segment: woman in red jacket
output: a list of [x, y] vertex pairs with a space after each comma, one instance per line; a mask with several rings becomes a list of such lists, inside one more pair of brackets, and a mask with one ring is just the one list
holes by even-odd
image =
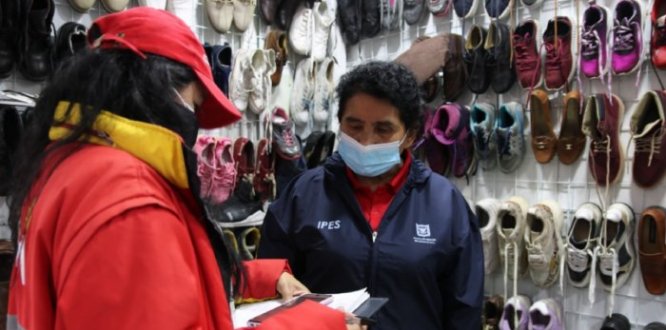
[[[63, 64], [43, 91], [22, 142], [14, 184], [11, 219], [17, 244], [17, 256], [11, 279], [7, 329], [232, 329], [228, 297], [260, 299], [308, 290], [292, 277], [285, 260], [263, 260], [241, 264], [233, 253], [229, 253], [205, 215], [197, 195], [196, 156], [191, 150], [199, 128], [221, 127], [235, 121], [241, 116], [215, 85], [202, 48], [196, 37], [183, 22], [167, 12], [146, 8], [137, 8], [99, 18], [91, 27], [88, 37], [92, 49]], [[260, 326], [267, 329], [345, 329], [359, 325], [346, 326], [344, 313], [310, 302], [269, 319]]]

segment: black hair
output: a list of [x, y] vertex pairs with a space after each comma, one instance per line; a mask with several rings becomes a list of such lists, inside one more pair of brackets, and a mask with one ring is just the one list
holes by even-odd
[[343, 75], [336, 89], [339, 99], [338, 120], [342, 121], [347, 101], [356, 94], [363, 93], [387, 101], [398, 109], [400, 119], [407, 129], [418, 134], [423, 124], [423, 113], [419, 87], [412, 73], [403, 65], [391, 62], [373, 61], [357, 66], [351, 71]]
[[[184, 124], [183, 116], [193, 116], [178, 100], [177, 91], [198, 80], [195, 73], [187, 66], [159, 56], [149, 55], [144, 59], [127, 50], [86, 50], [61, 63], [41, 93], [32, 112], [32, 117], [23, 134], [17, 154], [11, 187], [10, 222], [13, 241], [16, 246], [18, 225], [23, 205], [40, 171], [51, 174], [54, 168], [42, 169], [44, 158], [65, 147], [61, 160], [69, 156], [85, 143], [81, 139], [90, 131], [95, 120], [103, 109], [129, 119], [155, 124], [171, 130], [181, 135], [187, 144], [193, 144], [192, 137], [196, 138], [197, 126]], [[81, 119], [66, 139], [51, 143], [47, 134], [54, 121], [54, 113], [58, 103], [64, 100], [85, 105], [85, 111], [81, 111]], [[243, 271], [238, 255], [226, 247], [231, 246], [219, 240], [209, 229], [213, 225], [205, 220], [208, 231], [225, 284], [236, 283], [234, 292], [239, 293], [238, 287]], [[192, 187], [199, 185], [195, 170], [187, 172]], [[192, 192], [201, 205], [197, 189], [192, 188]], [[196, 157], [190, 157], [188, 167], [193, 159], [196, 165]]]

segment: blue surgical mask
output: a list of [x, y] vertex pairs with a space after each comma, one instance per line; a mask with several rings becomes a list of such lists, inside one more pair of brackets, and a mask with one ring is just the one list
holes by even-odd
[[404, 137], [399, 141], [379, 144], [363, 145], [344, 133], [340, 132], [338, 152], [345, 163], [355, 174], [366, 177], [376, 177], [386, 173], [394, 167], [402, 162], [400, 154], [400, 144], [404, 141]]

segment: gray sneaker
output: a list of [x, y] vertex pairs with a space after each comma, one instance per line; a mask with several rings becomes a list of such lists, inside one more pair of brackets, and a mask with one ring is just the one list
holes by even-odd
[[470, 118], [470, 128], [472, 132], [476, 156], [484, 170], [491, 170], [496, 166], [497, 162], [496, 152], [497, 148], [496, 137], [493, 131], [495, 123], [495, 114], [496, 110], [493, 105], [486, 103], [475, 103], [472, 108]]
[[298, 159], [301, 155], [301, 148], [295, 133], [294, 124], [289, 118], [287, 112], [281, 108], [277, 107], [271, 112], [270, 119], [270, 123], [267, 127], [272, 131], [269, 137], [272, 138], [272, 143], [279, 157], [289, 160]]
[[524, 115], [522, 107], [518, 102], [509, 102], [501, 106], [499, 110], [499, 115], [496, 121], [494, 134], [496, 137], [498, 151], [497, 156], [500, 170], [505, 173], [510, 173], [514, 171], [519, 167], [523, 160], [526, 148], [524, 134]]

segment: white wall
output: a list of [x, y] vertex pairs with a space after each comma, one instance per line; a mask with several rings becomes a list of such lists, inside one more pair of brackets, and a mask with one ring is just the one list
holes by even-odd
[[[567, 225], [576, 206], [586, 201], [598, 202], [593, 181], [588, 169], [587, 151], [580, 161], [570, 166], [559, 164], [556, 159], [546, 165], [537, 165], [529, 147], [528, 152], [521, 167], [513, 175], [506, 175], [496, 171], [485, 173], [481, 171], [467, 184], [465, 180], [453, 180], [471, 202], [488, 197], [504, 199], [514, 195], [523, 196], [532, 204], [544, 199], [556, 199], [566, 211]], [[425, 17], [418, 26], [405, 26], [399, 31], [381, 34], [375, 38], [362, 41], [357, 45], [336, 54], [341, 69], [335, 73], [338, 77], [345, 69], [371, 59], [391, 60], [407, 48], [416, 37], [446, 32], [465, 34], [474, 23], [487, 27], [490, 22], [481, 8], [475, 17], [464, 22], [453, 15], [448, 18]], [[534, 300], [545, 297], [554, 297], [565, 304], [566, 325], [570, 329], [594, 329], [600, 327], [606, 306], [606, 294], [601, 288], [597, 289], [597, 302], [591, 305], [587, 300], [587, 291], [566, 286], [563, 297], [556, 286], [546, 290], [537, 289], [528, 279], [519, 282], [520, 293], [527, 294]], [[666, 322], [666, 298], [652, 296], [645, 291], [637, 264], [629, 282], [617, 292], [615, 311], [627, 316], [636, 330], [652, 321]], [[610, 192], [611, 200], [629, 203], [637, 214], [650, 205], [666, 205], [666, 184], [662, 183], [652, 190], [644, 190], [633, 184], [630, 169], [632, 164], [633, 144], [629, 149], [622, 180]], [[198, 1], [196, 16], [197, 25], [193, 27], [202, 40], [216, 44], [226, 41], [230, 43], [235, 52], [242, 43], [248, 47], [261, 47], [268, 27], [255, 15], [255, 34], [250, 31], [243, 35], [236, 32], [221, 36], [211, 29], [200, 0], [191, 0]], [[627, 110], [623, 124], [621, 138], [625, 146], [629, 139], [629, 119], [640, 95], [648, 89], [658, 89], [656, 78], [645, 61], [638, 87], [634, 87], [637, 74], [613, 78], [613, 90], [623, 99]], [[99, 2], [89, 13], [80, 14], [72, 10], [66, 0], [56, 0], [56, 11], [54, 22], [58, 27], [67, 21], [77, 21], [89, 27], [93, 19], [105, 13]], [[555, 16], [555, 2], [547, 0], [538, 11], [530, 12], [519, 4], [516, 16], [520, 19], [531, 17], [540, 21], [541, 34], [548, 20]], [[210, 133], [232, 136], [247, 135], [257, 138], [257, 118], [250, 118], [224, 129]], [[526, 93], [516, 85], [508, 94], [497, 96], [491, 91], [479, 97], [479, 101], [489, 102], [497, 105], [509, 101], [524, 101]], [[26, 81], [17, 74], [0, 82], [0, 88], [38, 93], [42, 85]], [[499, 271], [486, 279], [487, 293], [503, 293], [502, 277]], [[573, 0], [559, 2], [558, 14], [569, 16], [576, 25], [576, 9]], [[598, 82], [593, 82], [583, 79], [583, 93], [604, 92], [604, 87]], [[551, 102], [558, 113], [562, 108], [562, 95], [556, 94]], [[645, 25], [645, 49], [649, 48], [649, 26]], [[601, 3], [612, 9], [616, 1], [610, 0], [600, 0]], [[467, 105], [471, 104], [471, 95], [464, 95], [460, 102]], [[580, 1], [580, 15], [586, 7], [586, 2]], [[292, 57], [290, 67], [295, 68], [296, 58]], [[131, 6], [136, 6], [136, 0], [131, 0]]]

